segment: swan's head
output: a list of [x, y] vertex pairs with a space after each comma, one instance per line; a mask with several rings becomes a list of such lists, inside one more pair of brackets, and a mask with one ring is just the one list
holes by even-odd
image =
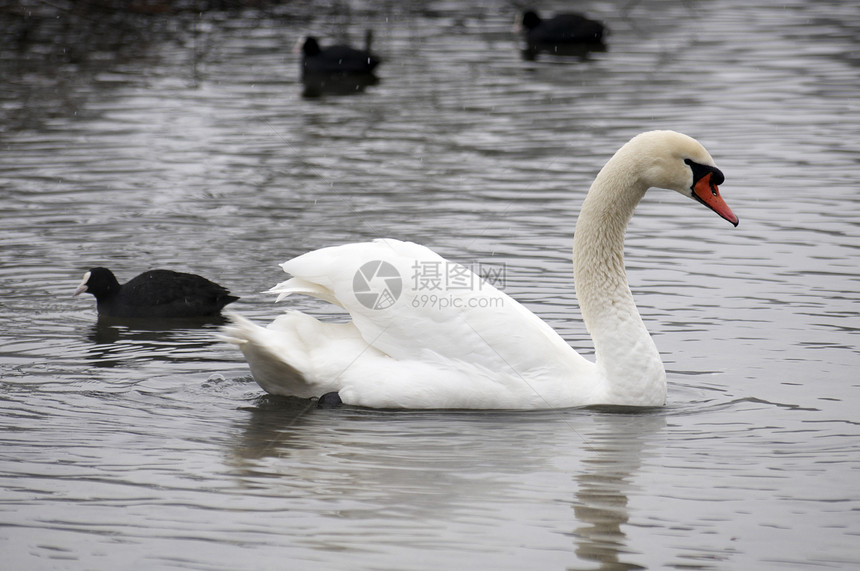
[[703, 204], [734, 225], [738, 225], [739, 219], [731, 210], [720, 195], [718, 186], [725, 180], [723, 173], [718, 169], [707, 150], [696, 140], [686, 135], [672, 131], [651, 131], [635, 136], [626, 146], [642, 157], [647, 157], [640, 174], [649, 186], [674, 190]]

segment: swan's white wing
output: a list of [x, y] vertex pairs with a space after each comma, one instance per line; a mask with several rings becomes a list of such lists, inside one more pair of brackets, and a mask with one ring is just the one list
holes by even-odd
[[566, 377], [575, 391], [577, 377], [587, 377], [594, 366], [573, 351], [556, 332], [514, 299], [482, 280], [467, 268], [446, 260], [428, 248], [413, 243], [381, 238], [369, 243], [356, 243], [312, 251], [282, 264], [283, 270], [295, 276], [269, 290], [282, 296], [294, 293], [309, 294], [340, 306], [350, 314], [357, 330], [366, 343], [382, 353], [400, 361], [470, 363], [501, 374], [540, 384], [543, 377], [556, 382]]

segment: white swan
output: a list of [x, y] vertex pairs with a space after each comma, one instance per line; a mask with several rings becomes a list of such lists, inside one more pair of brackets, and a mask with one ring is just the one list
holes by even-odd
[[[583, 204], [576, 227], [573, 249], [575, 287], [584, 322], [595, 343], [595, 363], [579, 355], [552, 329], [522, 305], [457, 264], [450, 263], [424, 246], [388, 239], [331, 247], [309, 252], [281, 265], [293, 277], [269, 290], [281, 298], [294, 293], [307, 294], [343, 307], [353, 319], [347, 323], [326, 323], [297, 311], [289, 311], [264, 328], [234, 314], [222, 335], [240, 347], [258, 384], [269, 393], [309, 398], [336, 392], [343, 403], [378, 408], [546, 409], [593, 405], [664, 406], [667, 382], [661, 358], [639, 314], [629, 288], [623, 262], [623, 242], [628, 219], [649, 187], [667, 188], [699, 201], [736, 226], [739, 221], [717, 192], [724, 178], [708, 153], [695, 139], [670, 131], [655, 131], [637, 135], [611, 158], [597, 176]], [[437, 273], [441, 282], [423, 281]]]

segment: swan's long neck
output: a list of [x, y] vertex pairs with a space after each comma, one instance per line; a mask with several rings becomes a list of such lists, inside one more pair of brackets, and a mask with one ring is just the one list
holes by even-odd
[[666, 389], [665, 372], [659, 354], [640, 316], [628, 284], [623, 255], [626, 226], [636, 206], [649, 187], [637, 175], [637, 160], [622, 148], [605, 166], [597, 176], [582, 206], [575, 232], [573, 251], [574, 276], [577, 296], [584, 322], [594, 342], [598, 370], [606, 384], [606, 402], [610, 404], [664, 405]]

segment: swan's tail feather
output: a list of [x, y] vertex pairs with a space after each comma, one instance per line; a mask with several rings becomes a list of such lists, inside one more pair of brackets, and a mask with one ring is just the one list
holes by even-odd
[[279, 302], [288, 296], [294, 294], [302, 294], [311, 296], [333, 304], [342, 307], [342, 304], [331, 290], [321, 285], [301, 278], [294, 277], [276, 285], [265, 293], [279, 294], [275, 302]]
[[233, 312], [225, 312], [231, 323], [221, 328], [220, 339], [238, 346], [248, 363], [254, 378], [263, 389], [272, 394], [305, 398], [318, 397], [329, 392], [338, 392], [343, 388], [344, 374], [360, 356], [379, 354], [376, 350], [367, 345], [353, 323], [324, 323], [309, 315], [296, 311], [288, 311], [266, 327], [262, 327]]
[[320, 395], [320, 388], [315, 386], [302, 371], [305, 367], [301, 364], [306, 361], [297, 349], [291, 350], [290, 347], [296, 347], [296, 339], [287, 328], [279, 328], [279, 335], [274, 336], [271, 329], [261, 327], [249, 320], [233, 312], [228, 312], [224, 315], [230, 319], [230, 324], [223, 327], [219, 335], [220, 339], [239, 346], [249, 365], [254, 378], [263, 389], [272, 394], [308, 398]]
[[243, 334], [245, 330], [249, 325], [255, 325], [251, 321], [232, 311], [224, 311], [223, 315], [228, 318], [230, 324], [223, 326], [215, 337], [224, 342], [236, 345], [241, 346], [248, 342], [247, 336]]

